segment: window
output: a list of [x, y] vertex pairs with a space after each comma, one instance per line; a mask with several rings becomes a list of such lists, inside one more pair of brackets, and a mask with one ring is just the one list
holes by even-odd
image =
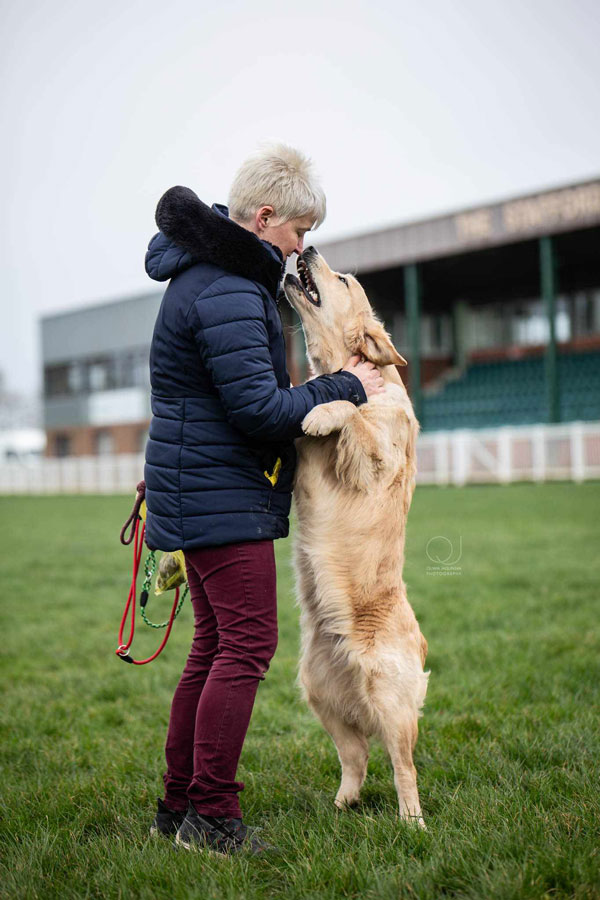
[[48, 365], [44, 370], [44, 392], [47, 397], [74, 395], [110, 390], [136, 387], [149, 388], [149, 361], [147, 348], [138, 348], [115, 355]]
[[102, 430], [97, 432], [95, 436], [95, 451], [97, 455], [111, 455], [114, 451], [114, 438], [110, 431], [106, 430]]
[[45, 395], [49, 397], [82, 394], [86, 389], [86, 364], [78, 361], [73, 362], [46, 366], [44, 372], [44, 385]]
[[54, 448], [55, 446], [55, 456], [60, 457], [68, 457], [71, 453], [71, 440], [68, 434], [57, 434], [55, 437]]
[[146, 445], [148, 438], [148, 428], [143, 428], [138, 431], [137, 438], [137, 451], [141, 453], [145, 452]]
[[149, 384], [149, 366], [148, 353], [145, 351], [139, 351], [135, 355], [134, 362], [133, 384], [137, 387], [147, 387]]
[[89, 363], [88, 373], [89, 385], [90, 392], [102, 391], [110, 388], [109, 365], [109, 360], [96, 360]]
[[597, 331], [596, 322], [595, 296], [593, 291], [580, 291], [573, 294], [568, 298], [570, 305], [569, 313], [572, 325], [571, 326], [573, 337], [585, 336], [593, 334]]
[[135, 385], [135, 357], [133, 353], [125, 353], [116, 360], [116, 374], [115, 378], [117, 387], [122, 388], [129, 388]]
[[46, 396], [50, 397], [64, 395], [69, 393], [69, 366], [65, 364], [58, 365], [46, 366], [44, 373], [44, 387]]
[[79, 362], [72, 362], [68, 367], [68, 383], [69, 393], [74, 394], [79, 394], [84, 392], [85, 388], [85, 366]]

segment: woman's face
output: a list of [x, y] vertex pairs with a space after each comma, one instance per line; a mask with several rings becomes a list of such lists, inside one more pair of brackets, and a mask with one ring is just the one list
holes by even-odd
[[294, 252], [299, 254], [303, 251], [304, 239], [305, 234], [310, 231], [314, 223], [314, 216], [310, 214], [282, 222], [275, 216], [271, 207], [263, 207], [257, 215], [257, 232], [259, 237], [278, 247], [286, 260]]

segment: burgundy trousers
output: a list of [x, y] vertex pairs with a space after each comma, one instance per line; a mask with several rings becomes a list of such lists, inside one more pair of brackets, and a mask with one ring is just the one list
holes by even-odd
[[198, 812], [214, 816], [241, 817], [238, 795], [245, 785], [235, 780], [239, 759], [250, 720], [259, 681], [264, 678], [277, 645], [276, 575], [273, 541], [256, 541], [185, 551], [186, 566], [195, 619], [195, 632], [189, 656], [172, 702], [166, 746], [165, 804], [173, 810], [185, 810], [190, 800]]

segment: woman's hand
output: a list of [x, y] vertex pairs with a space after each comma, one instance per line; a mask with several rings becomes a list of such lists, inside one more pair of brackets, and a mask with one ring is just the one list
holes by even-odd
[[372, 362], [365, 360], [359, 355], [353, 355], [343, 367], [343, 370], [351, 372], [354, 375], [361, 381], [367, 397], [384, 392], [385, 385], [378, 368]]

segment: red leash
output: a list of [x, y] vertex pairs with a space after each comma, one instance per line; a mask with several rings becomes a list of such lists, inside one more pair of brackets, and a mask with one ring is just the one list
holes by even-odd
[[[138, 498], [136, 502], [137, 510], [134, 506], [135, 526], [128, 539], [123, 540], [125, 528], [134, 521], [131, 516], [121, 534], [121, 540], [124, 544], [133, 542], [134, 547], [132, 579], [126, 604], [120, 625], [118, 637], [119, 645], [116, 651], [116, 655], [126, 662], [136, 665], [144, 665], [156, 659], [167, 643], [178, 608], [180, 589], [176, 588], [175, 597], [163, 640], [154, 654], [144, 660], [136, 660], [128, 653], [134, 639], [135, 627], [135, 605], [137, 580], [144, 543], [145, 524], [139, 515], [139, 508], [143, 499], [143, 494], [139, 501], [141, 482], [138, 488]], [[129, 612], [131, 617], [131, 621], [128, 641], [123, 644], [123, 637]], [[148, 591], [144, 588], [140, 596], [140, 606], [145, 607], [148, 597]]]

